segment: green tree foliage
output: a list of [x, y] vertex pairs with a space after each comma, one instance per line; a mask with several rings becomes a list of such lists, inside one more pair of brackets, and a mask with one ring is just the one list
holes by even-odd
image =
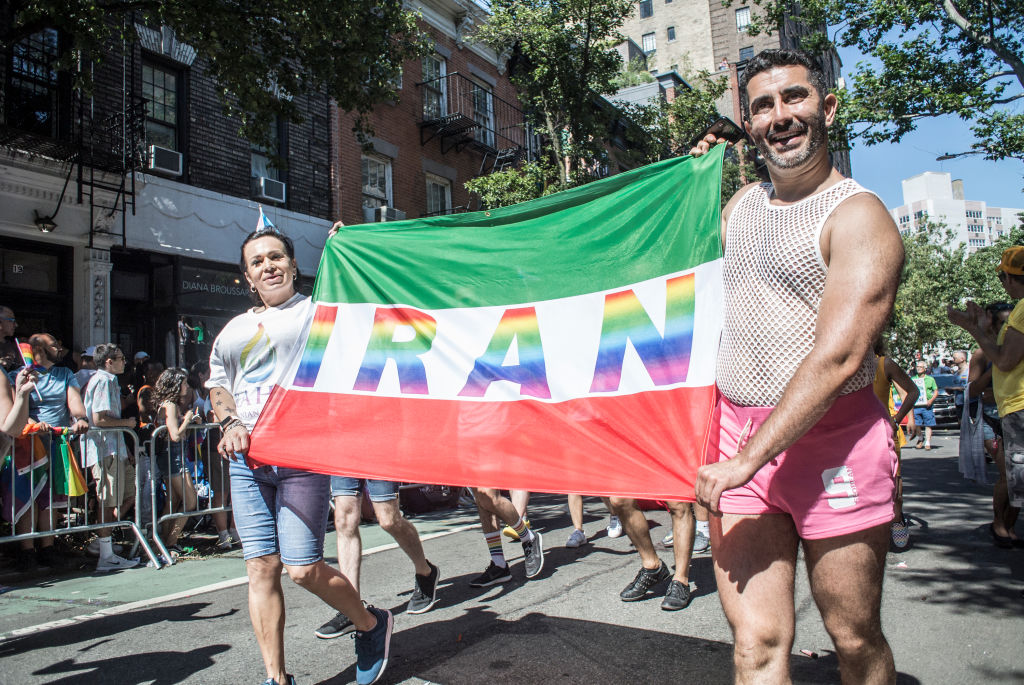
[[[718, 116], [716, 103], [729, 88], [729, 80], [722, 75], [701, 71], [690, 79], [690, 88], [678, 88], [672, 102], [661, 100], [653, 103], [620, 105], [625, 116], [637, 125], [638, 132], [628, 138], [630, 156], [636, 164], [644, 164], [688, 153], [694, 140], [699, 137]], [[757, 179], [753, 163], [745, 161], [742, 150], [729, 149], [723, 166], [722, 195], [723, 205], [746, 183]]]
[[652, 82], [655, 80], [653, 75], [647, 70], [646, 62], [643, 58], [637, 57], [632, 60], [625, 68], [621, 70], [617, 76], [613, 78], [611, 83], [613, 92], [625, 88]]
[[[858, 63], [852, 77], [852, 87], [843, 95], [840, 109], [851, 139], [871, 144], [900, 141], [922, 118], [954, 116], [968, 122], [976, 138], [971, 150], [993, 160], [1008, 158], [1024, 159], [1024, 115], [1007, 106], [1024, 98], [1024, 7], [1020, 0], [805, 0], [799, 3], [798, 21], [817, 33], [803, 40], [802, 45], [813, 52], [829, 46], [854, 47], [873, 60]], [[752, 0], [765, 11], [753, 24], [753, 32], [774, 30], [794, 7], [790, 0]], [[822, 26], [835, 27], [832, 39], [819, 31]]]
[[539, 162], [528, 162], [516, 167], [477, 177], [465, 183], [467, 190], [478, 195], [483, 209], [490, 209], [507, 206], [544, 196], [566, 187], [561, 181], [557, 171], [549, 161], [543, 160]]
[[[225, 111], [239, 120], [242, 135], [266, 143], [273, 118], [301, 121], [298, 107], [291, 97], [325, 92], [345, 110], [358, 112], [360, 127], [366, 124], [365, 116], [375, 104], [394, 97], [394, 82], [404, 60], [420, 55], [427, 47], [416, 25], [416, 16], [403, 9], [402, 3], [352, 0], [341, 2], [293, 2], [289, 0], [263, 0], [257, 3], [221, 0], [3, 0], [0, 4], [0, 39], [5, 50], [40, 30], [57, 29], [69, 38], [62, 55], [62, 66], [69, 69], [81, 57], [96, 63], [106, 58], [114, 41], [135, 40], [135, 22], [152, 27], [170, 26], [180, 40], [196, 48], [211, 76], [220, 84]], [[88, 68], [79, 70], [77, 86], [88, 88]]]
[[962, 307], [968, 298], [984, 306], [997, 302], [1009, 301], [1008, 296], [996, 277], [996, 269], [1003, 250], [1012, 245], [1024, 244], [1024, 228], [1017, 228], [997, 240], [991, 245], [968, 255], [963, 243], [951, 247], [952, 234], [942, 225], [929, 223], [917, 231], [904, 236], [906, 258], [901, 284], [896, 297], [893, 320], [889, 332], [889, 354], [903, 364], [909, 364], [915, 351], [933, 348], [942, 341], [949, 347], [969, 349], [974, 346], [970, 337], [964, 330], [951, 324], [946, 317], [946, 306]]
[[633, 0], [493, 0], [490, 4], [492, 17], [475, 31], [474, 39], [501, 53], [511, 49], [510, 77], [533, 124], [551, 142], [548, 151], [564, 185], [591, 160], [599, 158], [613, 111], [596, 105], [599, 94], [612, 92], [614, 80], [622, 68], [622, 59], [613, 48], [624, 39], [619, 30], [625, 19], [636, 8]]

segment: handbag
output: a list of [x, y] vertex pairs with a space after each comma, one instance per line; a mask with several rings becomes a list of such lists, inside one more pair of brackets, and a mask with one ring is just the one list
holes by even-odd
[[959, 470], [965, 479], [984, 485], [989, 484], [986, 471], [986, 453], [984, 445], [984, 440], [982, 410], [982, 402], [978, 399], [976, 416], [971, 417], [969, 408], [970, 404], [965, 390], [965, 394], [961, 424], [959, 447]]

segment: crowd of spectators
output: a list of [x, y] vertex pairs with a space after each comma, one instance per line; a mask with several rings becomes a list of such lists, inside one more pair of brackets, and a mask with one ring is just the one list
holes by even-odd
[[[110, 342], [75, 351], [68, 350], [61, 340], [43, 331], [16, 340], [17, 318], [12, 308], [0, 305], [0, 443], [2, 506], [0, 535], [43, 533], [85, 523], [97, 525], [56, 550], [53, 536], [22, 537], [5, 551], [17, 571], [66, 567], [75, 563], [68, 547], [79, 543], [87, 554], [97, 557], [96, 571], [112, 571], [139, 565], [139, 558], [126, 558], [132, 539], [116, 522], [134, 519], [137, 506], [143, 527], [152, 521], [151, 470], [156, 472], [158, 508], [164, 515], [198, 510], [200, 493], [216, 507], [229, 501], [216, 454], [210, 459], [204, 443], [205, 433], [185, 430], [191, 422], [205, 423], [212, 414], [202, 382], [209, 373], [208, 362], [196, 363], [191, 370], [169, 369], [144, 351], [129, 352]], [[230, 549], [238, 541], [226, 513], [220, 512], [208, 522], [218, 531], [217, 549]], [[173, 556], [183, 552], [176, 543], [188, 518], [173, 518], [157, 531]], [[144, 446], [159, 425], [169, 426], [158, 438], [158, 456], [152, 464]], [[74, 472], [79, 472], [87, 492], [82, 495], [68, 495], [64, 480], [74, 480]], [[114, 541], [114, 531], [121, 531], [123, 545]], [[137, 437], [126, 441], [127, 433], [120, 429], [131, 429]], [[136, 468], [139, 472], [140, 492], [136, 492]]]

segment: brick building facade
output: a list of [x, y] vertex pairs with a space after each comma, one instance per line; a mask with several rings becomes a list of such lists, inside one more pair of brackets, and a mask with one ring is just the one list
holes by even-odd
[[399, 211], [398, 217], [415, 218], [475, 208], [463, 183], [504, 163], [528, 155], [531, 145], [516, 94], [504, 71], [504, 58], [485, 47], [466, 41], [466, 34], [475, 24], [486, 21], [486, 13], [470, 0], [437, 0], [415, 4], [422, 16], [421, 27], [433, 43], [433, 54], [405, 64], [396, 101], [377, 106], [369, 119], [373, 132], [366, 150], [352, 132], [354, 117], [335, 108], [333, 115], [335, 178], [332, 185], [334, 214], [348, 225], [378, 220], [375, 207], [390, 207]]
[[[92, 69], [93, 87], [88, 95], [71, 90], [71, 75], [57, 71], [53, 63], [65, 38], [48, 29], [22, 43], [0, 63], [7, 89], [0, 127], [0, 301], [17, 311], [20, 337], [44, 330], [54, 333], [73, 349], [114, 339], [129, 352], [144, 350], [168, 364], [184, 364], [208, 355], [210, 342], [223, 323], [250, 304], [238, 270], [238, 244], [256, 226], [260, 201], [273, 221], [294, 238], [301, 270], [314, 273], [331, 218], [329, 102], [325, 96], [297, 100], [304, 123], [278, 126], [276, 151], [285, 162], [280, 170], [266, 165], [270, 151], [258, 148], [238, 134], [238, 122], [224, 115], [216, 84], [207, 74], [205, 58], [164, 27], [135, 26], [138, 40], [116, 45]], [[187, 323], [194, 331], [179, 339], [179, 323]]]

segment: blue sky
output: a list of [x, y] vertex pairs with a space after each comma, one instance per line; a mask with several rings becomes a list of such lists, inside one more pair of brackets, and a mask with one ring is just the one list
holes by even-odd
[[[949, 172], [954, 179], [963, 179], [966, 199], [984, 201], [991, 206], [1024, 208], [1024, 163], [1016, 160], [986, 161], [978, 154], [940, 162], [935, 159], [942, 154], [969, 151], [972, 137], [966, 123], [955, 117], [944, 117], [939, 119], [921, 120], [917, 130], [905, 136], [899, 144], [887, 144], [871, 146], [856, 143], [851, 152], [851, 162], [853, 177], [864, 186], [880, 195], [887, 207], [892, 208], [902, 204], [901, 180], [928, 171]], [[856, 50], [840, 49], [839, 53], [843, 63], [843, 74], [848, 80], [857, 62], [864, 59]]]

